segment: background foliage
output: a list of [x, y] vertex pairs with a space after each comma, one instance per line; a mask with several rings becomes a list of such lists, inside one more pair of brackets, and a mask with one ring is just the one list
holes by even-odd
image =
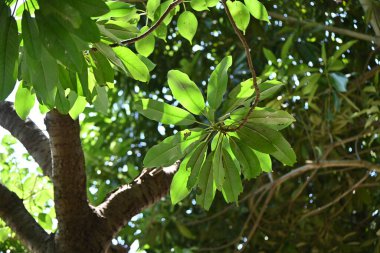
[[[243, 247], [249, 252], [379, 252], [379, 193], [377, 172], [367, 170], [332, 166], [303, 172], [286, 180], [271, 191], [262, 189], [308, 163], [329, 160], [354, 160], [379, 164], [379, 58], [376, 44], [365, 41], [354, 41], [348, 36], [327, 31], [321, 26], [302, 24], [289, 24], [272, 17], [270, 24], [252, 18], [244, 31], [252, 51], [255, 69], [262, 80], [276, 79], [285, 85], [278, 95], [261, 102], [259, 106], [286, 110], [297, 120], [283, 132], [297, 154], [297, 164], [293, 167], [287, 167], [273, 159], [271, 175], [264, 174], [251, 181], [244, 181], [244, 191], [237, 205], [227, 205], [219, 193], [207, 213], [195, 203], [196, 191], [174, 207], [168, 198], [134, 218], [114, 242], [129, 245], [138, 240], [140, 247], [148, 252], [229, 252]], [[82, 91], [83, 96], [95, 105], [84, 109], [85, 115], [81, 121], [83, 142], [86, 154], [89, 195], [94, 205], [102, 201], [106, 193], [123, 183], [133, 180], [138, 174], [148, 148], [180, 129], [148, 120], [136, 112], [135, 103], [142, 98], [160, 99], [168, 103], [177, 105], [167, 85], [167, 72], [172, 69], [178, 69], [189, 75], [206, 94], [208, 77], [217, 64], [228, 54], [233, 58], [228, 85], [228, 91], [250, 76], [245, 60], [244, 52], [219, 3], [208, 12], [205, 7], [195, 7], [204, 2], [194, 0], [184, 4], [198, 19], [197, 31], [193, 38], [182, 31], [179, 16], [184, 14], [182, 4], [172, 22], [167, 22], [167, 40], [159, 32], [145, 41], [147, 45], [135, 44], [137, 52], [149, 58], [151, 62], [158, 64], [150, 72], [150, 81], [146, 84], [136, 81], [148, 81], [145, 74], [134, 76], [124, 61], [127, 71], [115, 76], [116, 84], [99, 85], [99, 79], [111, 80], [114, 76], [95, 76], [97, 83], [93, 92]], [[333, 1], [300, 1], [261, 1], [270, 12], [281, 13], [297, 19], [314, 21], [320, 24], [330, 25], [364, 33], [372, 33], [368, 24], [369, 14], [364, 13], [359, 1], [337, 3]], [[12, 140], [7, 137], [2, 142], [1, 180], [24, 198], [26, 205], [45, 229], [54, 230], [54, 212], [51, 205], [51, 186], [36, 169], [34, 173], [22, 168], [12, 156]], [[124, 22], [132, 23], [128, 29], [118, 30], [116, 22], [104, 23], [105, 31], [112, 31], [116, 41], [133, 37], [140, 32], [135, 26], [142, 27], [147, 20], [138, 10], [145, 10], [145, 3], [125, 4], [119, 9], [114, 1], [114, 15], [120, 12]], [[22, 251], [13, 234], [4, 226], [0, 229], [3, 250], [12, 249], [16, 252]], [[68, 59], [63, 55], [53, 55], [68, 67], [84, 60]], [[66, 101], [54, 105], [66, 112], [70, 109]], [[61, 24], [63, 31], [75, 24]], [[314, 215], [313, 211], [326, 205], [330, 205]], [[146, 9], [153, 8], [154, 1], [148, 1]], [[147, 16], [153, 21], [158, 17], [148, 12]], [[100, 100], [106, 89], [108, 99]], [[43, 102], [49, 106], [49, 93]], [[22, 16], [22, 4], [16, 14]], [[30, 65], [41, 66], [32, 59]], [[82, 11], [83, 20], [90, 19]], [[84, 37], [84, 41], [92, 41], [92, 37]], [[58, 71], [64, 72], [61, 65], [57, 65]], [[22, 83], [24, 89], [29, 89], [28, 84]], [[373, 0], [375, 8], [380, 2]], [[28, 75], [22, 79], [28, 83]]]

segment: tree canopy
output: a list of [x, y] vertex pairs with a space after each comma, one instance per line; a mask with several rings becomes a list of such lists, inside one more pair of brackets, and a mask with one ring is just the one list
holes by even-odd
[[[0, 124], [25, 146], [28, 154], [18, 155], [14, 147], [16, 140], [9, 136], [3, 137], [0, 156], [0, 250], [15, 252], [48, 252], [51, 244], [59, 253], [78, 246], [66, 242], [74, 241], [77, 234], [65, 232], [84, 229], [109, 252], [133, 250], [137, 248], [143, 252], [380, 252], [379, 233], [379, 120], [379, 89], [380, 3], [375, 0], [341, 1], [256, 1], [172, 0], [80, 1], [37, 0], [15, 1], [0, 1]], [[46, 113], [47, 137], [27, 118], [36, 101], [42, 113]], [[14, 104], [4, 100], [15, 90]], [[39, 164], [34, 166], [31, 157]], [[52, 244], [41, 243], [52, 240]]]

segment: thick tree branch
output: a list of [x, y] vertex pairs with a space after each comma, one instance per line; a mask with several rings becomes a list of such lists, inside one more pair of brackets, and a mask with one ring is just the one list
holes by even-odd
[[15, 193], [11, 191], [2, 184], [0, 184], [0, 218], [4, 220], [7, 225], [15, 232], [17, 236], [20, 240], [30, 251], [35, 252], [47, 252], [47, 249], [52, 247], [53, 243], [52, 237], [44, 231], [44, 230], [34, 219], [25, 208], [22, 200]]
[[298, 24], [321, 28], [321, 29], [325, 30], [350, 37], [361, 40], [367, 41], [374, 42], [378, 45], [380, 45], [380, 37], [378, 36], [373, 36], [357, 32], [347, 29], [340, 28], [332, 26], [327, 26], [316, 22], [301, 20], [294, 17], [285, 16], [281, 14], [274, 12], [269, 12], [269, 15], [273, 18], [291, 24]]
[[[74, 120], [68, 115], [63, 115], [55, 110], [48, 113], [45, 121], [50, 138], [50, 142], [53, 166], [52, 179], [54, 186], [54, 199], [59, 232], [56, 238], [58, 252], [81, 252], [80, 246], [77, 241], [83, 242], [88, 241], [89, 234], [90, 218], [93, 213], [87, 201], [86, 186], [86, 180], [84, 156], [80, 140], [80, 129], [78, 120]], [[76, 233], [78, 230], [83, 232]]]
[[49, 145], [49, 141], [45, 134], [38, 128], [36, 124], [29, 119], [24, 121], [18, 116], [13, 107], [13, 103], [9, 102], [0, 102], [0, 126], [4, 128], [10, 132], [13, 136], [21, 142], [28, 152], [35, 160], [42, 169], [45, 175], [51, 177], [51, 154]]
[[110, 231], [113, 236], [135, 215], [142, 211], [142, 210], [158, 201], [168, 193], [174, 173], [177, 169], [179, 164], [178, 163], [169, 167], [161, 169], [154, 169], [152, 170], [144, 169], [138, 178], [131, 184], [122, 186], [112, 193], [110, 195], [103, 203], [96, 208], [99, 215], [105, 218], [107, 228], [102, 229], [105, 231]]

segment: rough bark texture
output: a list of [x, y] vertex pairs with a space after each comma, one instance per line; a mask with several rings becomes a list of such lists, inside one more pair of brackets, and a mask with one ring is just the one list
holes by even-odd
[[101, 230], [108, 231], [112, 234], [105, 235], [111, 238], [122, 228], [124, 227], [133, 216], [139, 213], [145, 208], [157, 202], [168, 193], [173, 176], [178, 167], [178, 163], [174, 165], [163, 169], [158, 169], [150, 170], [144, 169], [140, 176], [130, 185], [126, 185], [121, 187], [109, 195], [109, 197], [100, 205], [97, 208], [98, 213], [106, 220], [105, 227], [99, 229]]
[[62, 115], [54, 110], [47, 114], [46, 120], [46, 124], [50, 139], [50, 144], [52, 155], [53, 170], [52, 171], [52, 179], [54, 186], [54, 197], [57, 220], [58, 220], [58, 232], [55, 239], [56, 245], [56, 252], [102, 252], [92, 247], [91, 240], [91, 227], [96, 218], [87, 201], [86, 188], [86, 181], [84, 157], [79, 136], [80, 132], [79, 124], [78, 120], [74, 121], [69, 115]]
[[49, 144], [49, 141], [45, 134], [37, 127], [35, 123], [28, 119], [24, 121], [20, 118], [18, 116], [13, 107], [13, 103], [5, 101], [7, 102], [0, 102], [0, 126], [6, 129], [17, 139], [21, 142], [31, 156], [32, 156], [42, 169], [45, 175], [51, 177], [51, 156]]
[[13, 192], [7, 189], [4, 185], [0, 184], [0, 216], [6, 223], [16, 234], [19, 239], [27, 248], [33, 252], [49, 252], [53, 244], [52, 237], [43, 230], [25, 208], [21, 199]]

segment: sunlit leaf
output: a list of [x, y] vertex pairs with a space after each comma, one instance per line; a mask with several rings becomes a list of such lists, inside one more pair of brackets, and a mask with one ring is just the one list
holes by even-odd
[[188, 180], [191, 171], [186, 169], [187, 162], [189, 161], [190, 156], [186, 156], [181, 162], [181, 163], [178, 170], [174, 176], [170, 187], [170, 195], [172, 204], [174, 205], [181, 201], [182, 200], [187, 196], [188, 196], [191, 191], [186, 187]]
[[260, 1], [256, 0], [244, 0], [244, 2], [252, 16], [259, 20], [261, 20], [269, 22], [268, 15], [267, 11], [265, 7]]
[[250, 16], [248, 8], [241, 2], [239, 1], [230, 2], [232, 1], [226, 1], [227, 5], [234, 20], [236, 25], [244, 34], [246, 29], [247, 28], [250, 21]]
[[[148, 57], [154, 51], [155, 43], [155, 39], [153, 35], [151, 34], [149, 35], [143, 39], [140, 40], [135, 43], [135, 46], [138, 53], [146, 57]], [[140, 30], [141, 34], [142, 33], [146, 32], [148, 29], [147, 25]]]
[[231, 156], [227, 150], [223, 148], [223, 162], [225, 169], [226, 173], [222, 191], [224, 197], [227, 203], [228, 202], [236, 202], [238, 201], [238, 197], [243, 190], [243, 188], [241, 180], [239, 173], [239, 169]]
[[172, 70], [168, 72], [168, 83], [174, 97], [188, 110], [192, 113], [198, 115], [202, 113], [205, 107], [205, 104], [203, 96], [201, 92], [194, 82], [190, 80], [187, 74], [181, 72], [177, 70]]
[[16, 112], [21, 119], [25, 120], [29, 114], [35, 103], [36, 96], [32, 93], [31, 88], [32, 87], [25, 87], [22, 82], [19, 85], [18, 89], [15, 96], [15, 108]]
[[189, 11], [184, 11], [179, 17], [177, 23], [178, 28], [178, 32], [191, 43], [194, 36], [197, 30], [198, 24], [198, 23], [197, 19], [193, 13]]
[[198, 204], [202, 206], [205, 210], [209, 210], [210, 207], [215, 196], [216, 190], [216, 186], [213, 179], [212, 159], [213, 154], [211, 153], [210, 153], [207, 158], [203, 165], [200, 173], [200, 177], [198, 185], [200, 190], [200, 194], [197, 195], [196, 199]]
[[186, 169], [191, 170], [191, 173], [189, 179], [187, 183], [187, 187], [188, 189], [192, 189], [196, 184], [199, 180], [199, 177], [202, 166], [206, 158], [208, 145], [208, 140], [206, 140], [202, 142], [194, 149], [194, 151], [191, 155], [188, 163], [187, 164]]
[[147, 82], [150, 78], [149, 70], [148, 69], [144, 63], [138, 58], [136, 54], [132, 52], [129, 48], [125, 47], [118, 47], [113, 49], [117, 56], [121, 59], [125, 66], [128, 71], [134, 79], [144, 82]]
[[184, 125], [189, 125], [195, 123], [195, 119], [193, 115], [188, 112], [184, 110], [165, 103], [149, 99], [142, 99], [135, 104], [137, 111], [143, 115], [148, 118], [165, 124]]

